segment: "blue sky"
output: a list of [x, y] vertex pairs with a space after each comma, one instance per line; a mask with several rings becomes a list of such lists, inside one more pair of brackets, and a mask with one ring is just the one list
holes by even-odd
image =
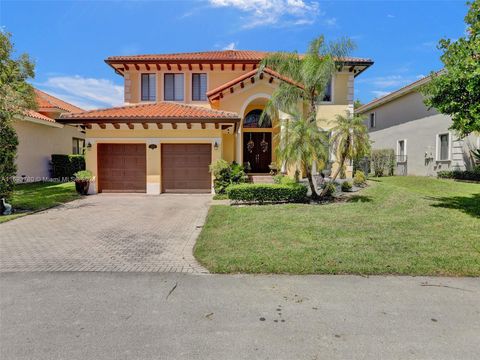
[[372, 58], [376, 63], [356, 79], [355, 97], [365, 103], [441, 68], [440, 53], [436, 48], [437, 41], [443, 37], [455, 39], [464, 35], [465, 30], [464, 17], [468, 8], [464, 1], [371, 1], [247, 0], [119, 1], [48, 1], [0, 0], [0, 24], [3, 29], [12, 33], [17, 52], [28, 52], [36, 62], [35, 86], [85, 108], [105, 107], [122, 103], [123, 91], [122, 78], [103, 62], [106, 57], [114, 55], [200, 51], [229, 48], [273, 51], [278, 50], [303, 52], [312, 38], [323, 33], [329, 41], [347, 35], [357, 43], [357, 50], [351, 55]]

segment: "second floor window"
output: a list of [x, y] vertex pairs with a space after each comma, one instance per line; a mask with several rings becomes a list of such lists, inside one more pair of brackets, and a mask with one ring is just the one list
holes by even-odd
[[325, 90], [323, 101], [326, 102], [331, 102], [332, 100], [332, 90], [333, 92], [332, 80], [330, 80], [327, 84]]
[[203, 73], [199, 74], [195, 73], [196, 74], [192, 74], [192, 100], [195, 101], [205, 101], [207, 100], [206, 96], [207, 88], [207, 75]]
[[375, 113], [370, 113], [370, 128], [375, 128], [376, 124]]
[[164, 74], [164, 100], [169, 101], [184, 101], [184, 74]]
[[445, 160], [449, 160], [449, 135], [448, 133], [446, 134], [440, 134], [438, 137], [438, 142], [439, 146], [438, 153], [438, 160], [442, 161]]
[[144, 101], [155, 101], [156, 99], [156, 75], [154, 74], [141, 74], [141, 100]]

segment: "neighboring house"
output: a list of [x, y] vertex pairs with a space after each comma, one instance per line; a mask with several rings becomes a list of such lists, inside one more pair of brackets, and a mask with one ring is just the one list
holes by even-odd
[[58, 123], [55, 119], [64, 113], [76, 113], [84, 111], [84, 110], [50, 95], [35, 88], [36, 99], [38, 110], [30, 110], [26, 112], [24, 116], [16, 117], [14, 123], [14, 127], [18, 136], [19, 142], [16, 161], [17, 169], [17, 181], [38, 181], [50, 178], [50, 162], [52, 154], [77, 154], [81, 153], [84, 146], [84, 132], [79, 127]]
[[[255, 174], [265, 174], [270, 171], [269, 165], [275, 161], [276, 119], [259, 123], [259, 116], [273, 92], [281, 81], [292, 81], [267, 68], [259, 74], [257, 67], [267, 53], [255, 51], [226, 50], [208, 52], [110, 57], [105, 60], [124, 80], [125, 106], [63, 115], [59, 122], [84, 126], [86, 133], [86, 154], [87, 168], [96, 175], [96, 182], [91, 188], [91, 192], [145, 192], [149, 194], [159, 194], [163, 192], [212, 192], [212, 175], [209, 171], [209, 165], [218, 159], [245, 164], [249, 172]], [[318, 121], [320, 126], [327, 128], [332, 125], [327, 123], [337, 114], [353, 111], [353, 96], [354, 78], [374, 63], [369, 59], [346, 58], [338, 61], [339, 69], [326, 92], [325, 100], [318, 108]]]
[[365, 116], [365, 123], [368, 127], [373, 149], [394, 149], [397, 163], [396, 174], [403, 175], [435, 176], [438, 171], [452, 169], [464, 170], [469, 168], [474, 164], [470, 150], [480, 147], [480, 140], [479, 136], [474, 135], [461, 139], [449, 128], [452, 124], [451, 117], [440, 113], [434, 109], [429, 109], [424, 103], [424, 97], [419, 91], [420, 87], [430, 81], [431, 77], [426, 77], [362, 106], [355, 110], [357, 114]]

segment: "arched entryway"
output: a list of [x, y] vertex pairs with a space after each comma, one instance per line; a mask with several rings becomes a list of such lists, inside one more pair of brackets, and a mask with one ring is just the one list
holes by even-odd
[[263, 111], [262, 109], [253, 109], [246, 114], [243, 121], [243, 164], [248, 173], [266, 173], [270, 172], [270, 166], [272, 162], [272, 153], [273, 149], [272, 142], [272, 120], [266, 115], [262, 120], [261, 116]]

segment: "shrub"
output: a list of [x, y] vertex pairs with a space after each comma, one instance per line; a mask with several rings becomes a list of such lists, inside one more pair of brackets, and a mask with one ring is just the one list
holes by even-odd
[[210, 170], [213, 174], [215, 178], [214, 183], [214, 189], [217, 194], [224, 194], [228, 186], [235, 184], [239, 184], [244, 183], [248, 180], [248, 178], [242, 166], [234, 162], [231, 164], [224, 160], [221, 159], [210, 165]]
[[236, 201], [253, 202], [257, 202], [261, 204], [267, 202], [275, 203], [278, 202], [303, 202], [306, 200], [307, 192], [307, 188], [300, 184], [291, 185], [273, 184], [240, 184], [228, 187], [227, 192], [229, 199]]
[[72, 155], [56, 154], [51, 155], [52, 173], [52, 178], [73, 178], [74, 174], [80, 171], [85, 170], [85, 159], [83, 155]]
[[74, 174], [76, 182], [77, 181], [90, 181], [93, 177], [93, 175], [91, 171], [87, 170], [81, 170], [83, 171], [79, 171]]
[[358, 169], [355, 173], [353, 181], [353, 184], [356, 186], [361, 186], [365, 185], [366, 181], [366, 177], [363, 171], [359, 170]]
[[394, 174], [395, 164], [395, 154], [393, 149], [374, 149], [371, 153], [371, 168], [373, 169], [374, 175], [378, 177], [387, 176], [391, 176]]
[[343, 182], [341, 186], [341, 190], [344, 192], [348, 192], [351, 191], [352, 187], [352, 183], [348, 181], [344, 181], [346, 182]]
[[464, 180], [473, 181], [480, 181], [480, 168], [478, 167], [477, 167], [473, 170], [468, 170], [464, 171], [458, 170], [451, 170], [439, 171], [437, 174], [437, 178], [450, 179]]
[[16, 174], [16, 167], [15, 160], [18, 143], [18, 137], [11, 123], [2, 118], [0, 121], [0, 198], [10, 198], [15, 184], [14, 177]]
[[278, 184], [287, 185], [293, 185], [297, 183], [294, 179], [288, 176], [281, 174], [280, 174], [273, 177], [274, 183]]
[[324, 190], [326, 187], [325, 197], [332, 197], [336, 191], [336, 184], [333, 182], [328, 182], [323, 185]]

